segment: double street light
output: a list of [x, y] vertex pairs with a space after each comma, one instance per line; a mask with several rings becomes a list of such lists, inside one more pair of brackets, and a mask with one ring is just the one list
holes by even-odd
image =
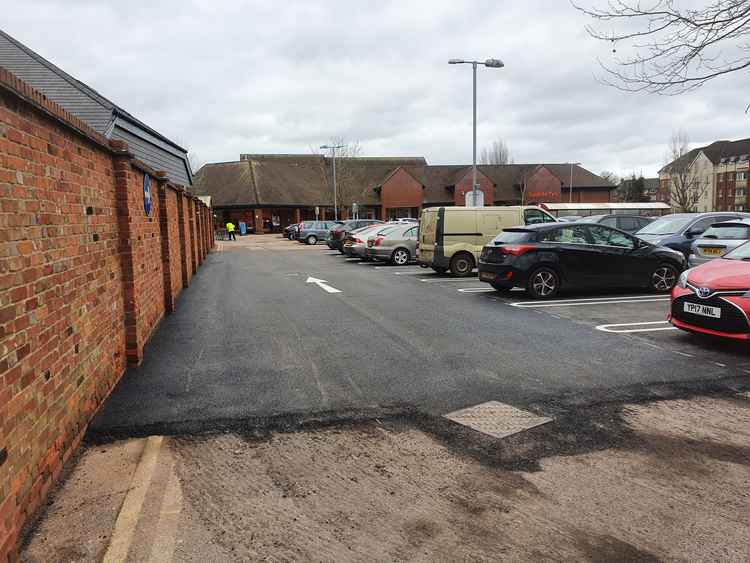
[[471, 64], [473, 69], [473, 154], [472, 177], [472, 206], [476, 206], [478, 198], [477, 195], [477, 177], [476, 154], [476, 129], [477, 125], [476, 96], [477, 72], [477, 66], [480, 65], [490, 68], [504, 68], [504, 63], [498, 59], [488, 59], [484, 62], [480, 61], [476, 61], [459, 59], [449, 59], [448, 64]]
[[341, 145], [321, 145], [319, 149], [330, 149], [332, 152], [332, 172], [333, 178], [334, 200], [334, 220], [338, 220], [337, 197], [336, 172], [336, 150], [345, 147], [342, 143]]

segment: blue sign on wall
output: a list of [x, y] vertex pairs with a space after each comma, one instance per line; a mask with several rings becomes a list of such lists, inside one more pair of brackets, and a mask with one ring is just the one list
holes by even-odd
[[148, 174], [144, 174], [143, 188], [144, 196], [144, 210], [146, 214], [150, 217], [152, 209], [152, 197], [150, 187], [150, 178]]

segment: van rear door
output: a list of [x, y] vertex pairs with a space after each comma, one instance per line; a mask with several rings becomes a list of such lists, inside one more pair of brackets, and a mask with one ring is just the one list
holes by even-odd
[[427, 263], [431, 262], [433, 258], [436, 239], [437, 215], [438, 208], [430, 208], [422, 210], [419, 227], [419, 234], [417, 254], [419, 260]]

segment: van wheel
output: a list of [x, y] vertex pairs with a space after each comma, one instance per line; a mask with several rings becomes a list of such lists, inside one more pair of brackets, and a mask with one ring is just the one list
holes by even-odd
[[393, 253], [391, 257], [391, 262], [394, 264], [399, 266], [408, 264], [410, 258], [410, 254], [408, 250], [404, 248], [397, 248]]
[[474, 267], [474, 261], [473, 257], [467, 253], [458, 253], [452, 259], [450, 265], [450, 270], [453, 275], [459, 277], [465, 277], [470, 276]]
[[556, 271], [548, 267], [541, 267], [532, 271], [528, 278], [526, 289], [527, 293], [532, 297], [536, 299], [548, 299], [553, 297], [558, 293], [560, 286], [560, 278]]
[[306, 243], [309, 245], [313, 245], [317, 244], [318, 239], [317, 238], [315, 235], [309, 235], [306, 240]]

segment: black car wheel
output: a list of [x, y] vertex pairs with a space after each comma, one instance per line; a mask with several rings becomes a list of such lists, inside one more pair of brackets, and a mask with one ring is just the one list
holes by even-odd
[[317, 238], [315, 235], [309, 235], [306, 239], [306, 243], [309, 245], [313, 245], [317, 244], [318, 239]]
[[392, 263], [396, 265], [407, 265], [410, 259], [410, 254], [408, 250], [404, 248], [397, 248], [393, 253], [391, 259]]
[[546, 299], [554, 297], [558, 293], [560, 285], [560, 278], [556, 271], [547, 267], [541, 267], [532, 271], [528, 278], [526, 290], [529, 295], [536, 299]]
[[469, 276], [474, 268], [474, 259], [469, 253], [459, 253], [452, 258], [450, 265], [450, 270], [453, 275], [459, 277], [465, 277]]
[[652, 290], [656, 292], [662, 293], [670, 291], [676, 284], [679, 275], [678, 270], [673, 264], [663, 263], [656, 268], [652, 274], [649, 282]]

